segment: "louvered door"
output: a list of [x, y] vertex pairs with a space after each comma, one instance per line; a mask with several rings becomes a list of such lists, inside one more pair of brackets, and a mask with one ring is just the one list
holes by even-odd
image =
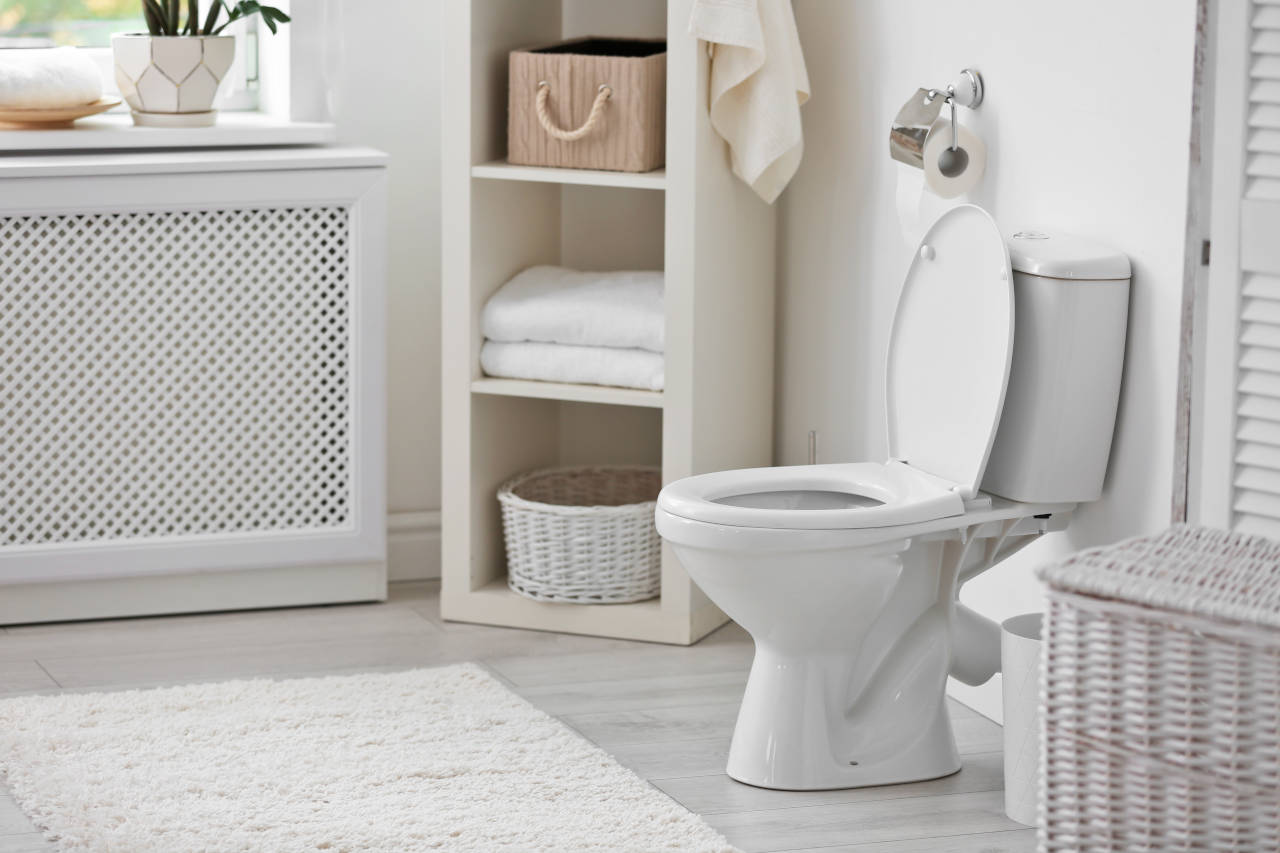
[[1280, 538], [1280, 0], [1234, 1], [1219, 6], [1213, 129], [1212, 264], [1209, 272], [1202, 371], [1198, 390], [1199, 460], [1192, 468], [1195, 521]]

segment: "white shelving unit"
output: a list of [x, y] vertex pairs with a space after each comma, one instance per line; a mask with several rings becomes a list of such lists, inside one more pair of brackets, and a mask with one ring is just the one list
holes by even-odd
[[[731, 175], [724, 145], [709, 126], [706, 110], [707, 54], [686, 32], [690, 0], [461, 0], [444, 5], [443, 187], [445, 219], [443, 238], [443, 616], [451, 620], [689, 644], [727, 621], [688, 577], [669, 549], [663, 555], [661, 597], [634, 605], [572, 605], [535, 602], [508, 591], [497, 487], [518, 472], [558, 465], [597, 463], [660, 463], [665, 481], [714, 470], [769, 464], [772, 452], [775, 232], [773, 211]], [[668, 38], [667, 161], [665, 169], [641, 174], [512, 166], [506, 163], [507, 54], [516, 48], [587, 34]], [[542, 263], [589, 269], [664, 269], [666, 277], [666, 388], [662, 392], [487, 378], [479, 367], [480, 313], [488, 297], [521, 268]]]

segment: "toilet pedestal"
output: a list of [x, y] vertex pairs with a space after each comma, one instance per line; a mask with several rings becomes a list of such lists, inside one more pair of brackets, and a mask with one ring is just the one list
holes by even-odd
[[794, 536], [784, 564], [768, 543], [781, 532], [728, 530], [734, 538], [753, 537], [742, 550], [699, 547], [696, 536], [719, 544], [723, 529], [659, 516], [659, 528], [670, 539], [681, 533], [686, 542], [674, 541], [677, 555], [710, 597], [751, 634], [757, 647], [734, 733], [726, 770], [732, 779], [755, 786], [783, 790], [816, 790], [914, 782], [950, 775], [962, 767], [946, 706], [946, 681], [950, 674], [967, 683], [982, 683], [999, 669], [999, 652], [987, 634], [998, 636], [998, 625], [958, 604], [958, 588], [1049, 531], [1066, 527], [1071, 506], [1019, 505], [982, 498], [971, 503], [964, 517], [919, 526], [913, 538], [841, 545], [822, 530], [807, 540], [813, 548], [797, 548]]
[[[780, 655], [759, 643], [733, 737], [726, 772], [732, 779], [755, 786], [783, 790], [813, 790], [877, 785], [930, 779], [957, 773], [961, 765], [942, 691], [936, 688], [926, 702], [914, 708], [902, 725], [888, 728], [899, 736], [871, 744], [858, 737], [859, 728], [853, 714], [841, 711], [853, 661], [840, 655], [799, 657]], [[873, 724], [863, 732], [885, 732], [884, 727]]]

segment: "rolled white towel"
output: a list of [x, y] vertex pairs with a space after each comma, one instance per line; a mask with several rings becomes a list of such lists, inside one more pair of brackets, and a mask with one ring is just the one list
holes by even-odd
[[98, 101], [102, 96], [102, 80], [92, 60], [75, 48], [62, 47], [47, 49], [24, 49], [18, 48], [0, 49], [0, 109], [50, 109], [83, 105]]
[[664, 383], [664, 355], [646, 350], [579, 346], [533, 342], [511, 342], [485, 341], [480, 354], [481, 366], [487, 375], [496, 377], [637, 388], [647, 390], [662, 390]]
[[662, 352], [664, 348], [663, 272], [653, 271], [584, 272], [553, 266], [535, 266], [521, 272], [505, 284], [490, 298], [483, 311], [482, 328], [484, 335], [491, 340], [508, 342], [531, 341], [586, 346], [633, 348]]

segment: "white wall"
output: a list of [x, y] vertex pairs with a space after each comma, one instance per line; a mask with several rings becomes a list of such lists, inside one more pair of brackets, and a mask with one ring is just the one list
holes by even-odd
[[[892, 309], [912, 249], [904, 241], [895, 206], [896, 164], [888, 158], [887, 135], [892, 116], [917, 87], [942, 86], [966, 65], [982, 70], [988, 98], [979, 111], [961, 116], [985, 138], [989, 152], [988, 177], [970, 200], [989, 209], [1006, 230], [1036, 223], [1106, 241], [1131, 255], [1135, 269], [1123, 400], [1104, 500], [1079, 510], [1069, 531], [1049, 537], [967, 587], [964, 601], [994, 619], [1043, 608], [1041, 589], [1031, 574], [1035, 565], [1077, 549], [1159, 529], [1169, 523], [1195, 15], [1194, 0], [1077, 0], [1071, 3], [983, 0], [961, 7], [925, 0], [793, 0], [814, 92], [804, 111], [806, 152], [800, 171], [781, 201], [776, 460], [787, 465], [805, 462], [807, 432], [818, 429], [822, 461], [885, 458], [882, 363]], [[998, 719], [999, 687], [995, 681], [975, 690], [959, 684], [956, 695]]]
[[388, 507], [391, 515], [390, 564], [393, 579], [414, 576], [438, 576], [440, 481], [439, 380], [440, 206], [439, 202], [440, 102], [439, 0], [378, 0], [376, 15], [368, 2], [340, 0], [334, 25], [341, 38], [336, 71], [339, 84], [334, 104], [341, 142], [376, 147], [390, 154], [389, 300], [388, 304], [389, 428]]

